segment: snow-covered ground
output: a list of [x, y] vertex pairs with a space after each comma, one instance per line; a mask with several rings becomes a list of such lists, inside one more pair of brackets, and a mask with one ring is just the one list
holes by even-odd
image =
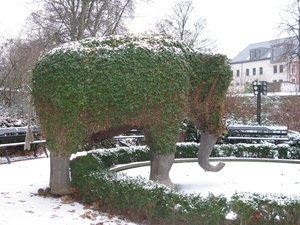
[[[116, 218], [109, 215], [100, 213], [78, 203], [65, 201], [63, 199], [47, 198], [36, 195], [38, 188], [48, 188], [49, 176], [49, 158], [43, 156], [37, 159], [11, 162], [12, 164], [3, 163], [4, 159], [1, 158], [2, 164], [0, 164], [0, 224], [18, 224], [29, 223], [33, 225], [38, 224], [47, 224], [54, 223], [58, 225], [92, 225], [100, 224], [109, 225], [135, 225], [133, 223]], [[288, 196], [293, 195], [300, 195], [300, 164], [275, 163], [265, 162], [226, 162], [226, 166], [218, 173], [205, 172], [195, 163], [175, 163], [172, 168], [170, 175], [173, 182], [178, 186], [180, 190], [189, 193], [201, 193], [204, 197], [210, 192], [217, 195], [222, 194], [229, 198], [236, 192], [281, 193]], [[122, 171], [133, 177], [139, 175], [149, 178], [149, 165], [137, 168]]]
[[[216, 173], [210, 172], [205, 172], [196, 162], [178, 163], [173, 164], [170, 174], [170, 177], [173, 182], [179, 189], [181, 191], [188, 193], [200, 193], [204, 198], [210, 192], [216, 195], [223, 194], [229, 198], [236, 192], [253, 192], [265, 194], [269, 193], [274, 194], [281, 194], [288, 196], [296, 195], [300, 197], [300, 164], [263, 162], [225, 162], [226, 164], [222, 170]], [[149, 166], [135, 168], [126, 170], [121, 172], [126, 173], [131, 176], [135, 176], [140, 175], [149, 179]], [[214, 161], [212, 164], [216, 164]]]
[[[109, 225], [134, 225], [134, 223], [118, 219], [107, 214], [97, 212], [76, 202], [68, 201], [61, 199], [37, 196], [38, 189], [42, 188], [44, 189], [48, 187], [50, 170], [50, 162], [49, 158], [43, 157], [37, 159], [21, 161], [16, 161], [9, 164], [0, 164], [0, 225], [30, 224], [33, 225], [47, 224], [66, 225], [94, 225], [98, 224]], [[1, 156], [1, 161], [7, 162], [5, 158]]]

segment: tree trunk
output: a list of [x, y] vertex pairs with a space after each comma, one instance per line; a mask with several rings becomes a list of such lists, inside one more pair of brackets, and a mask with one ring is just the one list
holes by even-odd
[[81, 11], [78, 19], [79, 22], [78, 27], [78, 35], [77, 40], [82, 40], [84, 37], [84, 31], [86, 27], [85, 21], [86, 19], [88, 6], [89, 4], [89, 0], [85, 0], [87, 1], [82, 1]]
[[56, 157], [51, 154], [50, 157], [50, 183], [51, 193], [57, 195], [63, 195], [71, 193], [69, 189], [70, 185], [69, 166], [69, 158], [71, 157]]
[[185, 142], [185, 138], [186, 132], [179, 132], [178, 142]]
[[209, 157], [217, 140], [217, 136], [216, 138], [213, 134], [201, 131], [200, 146], [198, 154], [198, 162], [199, 164], [205, 171], [216, 172], [220, 171], [225, 165], [225, 164], [220, 162], [215, 166], [211, 165], [209, 161]]
[[169, 176], [169, 173], [174, 161], [175, 155], [175, 153], [168, 154], [166, 155], [151, 153], [151, 161], [150, 176], [150, 180], [156, 180], [169, 187], [173, 188], [174, 186]]

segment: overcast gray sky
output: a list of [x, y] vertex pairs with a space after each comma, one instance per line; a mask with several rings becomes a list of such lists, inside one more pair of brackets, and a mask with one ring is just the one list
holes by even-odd
[[[219, 46], [219, 52], [226, 55], [230, 58], [232, 58], [250, 44], [260, 42], [276, 39], [279, 32], [275, 29], [280, 21], [279, 13], [282, 8], [290, 2], [289, 0], [205, 0], [194, 0], [197, 6], [197, 15], [207, 20], [209, 29], [212, 36], [216, 39]], [[134, 27], [139, 27], [138, 31], [142, 32], [147, 25], [154, 22], [156, 18], [160, 18], [164, 16], [178, 0], [155, 0], [151, 3], [139, 3], [138, 6], [136, 21], [134, 23]]]
[[[208, 24], [208, 28], [213, 38], [217, 40], [219, 53], [226, 54], [229, 58], [233, 58], [249, 44], [271, 40], [277, 38], [279, 33], [276, 29], [277, 25], [280, 20], [279, 13], [281, 8], [290, 2], [287, 0], [201, 0], [194, 0], [197, 6], [197, 15], [207, 20]], [[132, 33], [143, 33], [153, 23], [159, 18], [162, 18], [165, 14], [170, 12], [171, 6], [178, 0], [154, 0], [148, 3], [138, 2], [136, 10], [136, 18], [132, 25]], [[29, 0], [1, 0], [0, 17], [0, 37], [15, 32], [21, 27], [26, 17], [29, 15], [31, 7], [26, 8], [25, 2]]]

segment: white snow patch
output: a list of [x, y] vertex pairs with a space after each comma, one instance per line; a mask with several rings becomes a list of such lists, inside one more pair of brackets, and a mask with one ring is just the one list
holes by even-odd
[[[0, 164], [1, 183], [0, 188], [0, 225], [11, 224], [29, 224], [36, 225], [45, 224], [68, 225], [92, 225], [96, 224], [111, 225], [132, 225], [136, 224], [127, 221], [121, 220], [116, 217], [111, 218], [109, 215], [90, 209], [84, 209], [83, 205], [76, 202], [69, 204], [63, 204], [61, 199], [51, 198], [45, 198], [35, 195], [40, 187], [44, 189], [49, 186], [50, 162], [50, 158], [40, 158], [40, 159], [20, 161], [9, 164]], [[85, 218], [85, 215], [89, 215], [91, 219]]]
[[[168, 51], [172, 52], [176, 54], [183, 54], [182, 49], [176, 47], [176, 43], [181, 41], [166, 36], [160, 35], [151, 35], [147, 36], [142, 34], [132, 34], [130, 35], [114, 35], [96, 38], [90, 38], [82, 40], [78, 42], [69, 42], [51, 50], [48, 54], [53, 54], [58, 51], [66, 52], [71, 51], [75, 51], [79, 53], [88, 52], [96, 49], [100, 49], [110, 51], [116, 51], [123, 50], [133, 45], [137, 48], [142, 48], [157, 53], [163, 51]], [[105, 42], [107, 41], [115, 44], [102, 44], [99, 46], [95, 46], [91, 47], [90, 43], [94, 42], [99, 43]], [[164, 41], [168, 45], [163, 44], [162, 40]], [[103, 56], [107, 57], [109, 56], [104, 54]], [[192, 48], [188, 50], [193, 51]], [[184, 44], [183, 42], [180, 43]], [[188, 46], [185, 47], [188, 48]]]
[[[174, 163], [170, 172], [170, 177], [174, 184], [182, 191], [186, 193], [200, 193], [203, 197], [207, 197], [210, 192], [216, 195], [224, 194], [226, 197], [230, 198], [236, 192], [246, 192], [266, 194], [282, 194], [287, 196], [300, 195], [300, 164], [277, 163], [265, 162], [226, 162], [225, 167], [220, 171], [216, 173], [206, 172], [196, 163]], [[150, 172], [150, 166], [144, 166], [121, 171], [130, 176], [139, 176], [149, 178]]]

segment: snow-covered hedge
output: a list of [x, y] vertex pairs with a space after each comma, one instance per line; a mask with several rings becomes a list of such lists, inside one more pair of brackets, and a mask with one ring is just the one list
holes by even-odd
[[247, 193], [237, 193], [232, 196], [231, 200], [232, 210], [236, 215], [236, 224], [271, 224], [269, 225], [278, 224], [299, 224], [300, 218], [300, 197], [298, 196], [289, 197], [278, 194], [269, 194]]
[[200, 224], [215, 224], [224, 224], [226, 215], [229, 213], [229, 204], [226, 198], [222, 195], [218, 196], [210, 195], [205, 199], [198, 194], [189, 195], [167, 187], [155, 181], [148, 180], [141, 177], [133, 177], [100, 168], [102, 162], [90, 155], [87, 155], [71, 161], [70, 165], [72, 177], [72, 186], [79, 190], [82, 198], [85, 203], [92, 203], [109, 210], [118, 208], [117, 209], [131, 217], [132, 220], [139, 221], [144, 219], [148, 219], [149, 224], [163, 224], [167, 223], [178, 224]]
[[[139, 176], [137, 177], [132, 177], [105, 169], [105, 157], [117, 156], [120, 151], [119, 157], [124, 153], [125, 149], [120, 150], [116, 149], [94, 151], [87, 155], [72, 160], [70, 164], [72, 179], [72, 186], [78, 190], [84, 203], [93, 203], [93, 205], [108, 210], [117, 210], [127, 214], [133, 221], [140, 221], [147, 218], [150, 224], [162, 223], [185, 224], [229, 224], [226, 218], [229, 212], [233, 213], [236, 220], [237, 224], [297, 224], [300, 219], [300, 198], [269, 194], [265, 195], [254, 193], [236, 193], [229, 200], [222, 195], [217, 196], [209, 195], [206, 199], [197, 194], [185, 194], [169, 188], [157, 182], [148, 180]], [[147, 154], [148, 148], [136, 147], [127, 150], [134, 156], [138, 153]], [[192, 143], [186, 144], [181, 143], [177, 147], [186, 149], [198, 147], [197, 144]]]
[[[277, 145], [268, 143], [262, 144], [246, 144], [240, 143], [238, 144], [229, 144], [215, 145], [214, 149], [212, 153], [211, 157], [249, 157], [258, 158], [291, 159], [300, 159], [300, 148], [295, 146], [291, 146], [287, 144], [279, 144]], [[134, 146], [130, 147], [123, 147], [107, 149], [99, 149], [88, 151], [88, 154], [91, 154], [95, 157], [102, 161], [106, 167], [110, 167], [114, 165], [141, 161], [145, 161], [150, 160], [149, 155], [149, 147], [145, 146]], [[176, 147], [175, 158], [196, 158], [199, 148], [199, 143], [191, 142], [184, 142], [182, 143], [177, 143]]]
[[239, 143], [235, 144], [229, 144], [215, 145], [212, 155], [212, 157], [244, 157], [257, 158], [290, 159], [300, 159], [300, 148], [295, 146], [291, 146], [287, 144], [279, 144], [277, 145], [268, 143], [260, 144], [252, 144]]

